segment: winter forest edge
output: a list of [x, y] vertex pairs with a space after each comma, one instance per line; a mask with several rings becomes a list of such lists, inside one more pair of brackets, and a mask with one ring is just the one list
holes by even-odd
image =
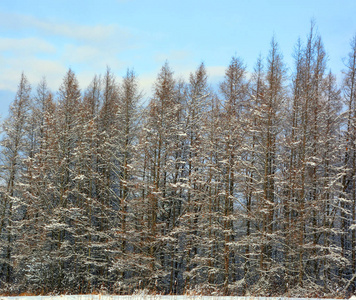
[[179, 294], [326, 297], [346, 297], [356, 290], [356, 35], [351, 41], [349, 50], [345, 49], [345, 67], [340, 85], [327, 67], [327, 56], [320, 37], [313, 26], [305, 41], [298, 41], [293, 55], [294, 63], [289, 76], [277, 43], [273, 37], [267, 59], [258, 58], [252, 74], [248, 75], [242, 59], [234, 56], [226, 70], [224, 79], [215, 92], [209, 85], [205, 67], [202, 63], [190, 76], [188, 82], [175, 79], [168, 63], [164, 64], [157, 77], [149, 103], [143, 108], [139, 80], [131, 69], [119, 83], [109, 68], [103, 76], [96, 76], [82, 94], [74, 72], [69, 68], [57, 93], [50, 92], [45, 79], [34, 89], [22, 73], [16, 96], [10, 108], [8, 117], [2, 124], [0, 174], [0, 293], [10, 295], [29, 294], [80, 294], [102, 292], [113, 294], [131, 294], [141, 290], [152, 294]]

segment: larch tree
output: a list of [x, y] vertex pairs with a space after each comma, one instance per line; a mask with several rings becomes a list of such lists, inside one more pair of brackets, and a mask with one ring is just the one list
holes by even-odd
[[342, 108], [342, 103], [341, 92], [336, 83], [336, 77], [330, 72], [324, 77], [323, 88], [321, 99], [320, 134], [322, 138], [320, 145], [319, 196], [320, 208], [318, 237], [317, 256], [318, 269], [321, 289], [327, 293], [332, 294], [345, 285], [344, 279], [340, 277], [339, 270], [345, 269], [349, 262], [342, 255], [342, 248], [338, 237], [342, 235], [340, 208], [341, 205], [339, 197], [342, 187], [341, 183], [343, 177], [344, 171], [341, 167], [343, 159], [343, 147], [337, 146], [343, 144], [341, 130], [344, 125], [341, 112]]
[[172, 203], [169, 196], [172, 192], [172, 187], [170, 184], [174, 170], [174, 164], [171, 163], [172, 159], [174, 143], [177, 135], [177, 118], [179, 107], [177, 102], [175, 81], [171, 69], [166, 61], [159, 74], [154, 86], [154, 94], [148, 106], [147, 110], [146, 121], [143, 125], [143, 131], [140, 138], [140, 147], [142, 163], [140, 175], [143, 192], [141, 196], [140, 217], [143, 222], [141, 226], [141, 230], [144, 237], [142, 248], [143, 252], [142, 254], [146, 256], [145, 271], [142, 279], [145, 285], [154, 290], [159, 286], [165, 291], [169, 288], [167, 267], [169, 256], [164, 254], [170, 240], [164, 238], [172, 228], [171, 219], [168, 218]]
[[76, 268], [70, 266], [75, 266], [77, 253], [73, 244], [76, 240], [72, 225], [76, 224], [76, 220], [78, 204], [78, 199], [76, 195], [74, 182], [75, 174], [74, 162], [75, 150], [77, 146], [78, 136], [79, 109], [81, 100], [81, 95], [78, 82], [76, 76], [70, 68], [64, 77], [58, 93], [58, 105], [56, 111], [56, 123], [58, 130], [58, 134], [56, 146], [58, 147], [55, 156], [55, 165], [56, 169], [53, 175], [54, 194], [53, 205], [53, 214], [48, 226], [52, 230], [51, 234], [54, 243], [52, 250], [55, 255], [55, 259], [57, 271], [57, 281], [55, 285], [58, 290], [63, 290], [67, 288], [72, 288], [75, 286], [74, 282], [76, 279]]
[[355, 207], [356, 199], [356, 189], [355, 185], [356, 167], [356, 150], [355, 146], [356, 134], [356, 36], [354, 36], [350, 43], [351, 49], [345, 62], [346, 69], [344, 72], [344, 79], [343, 88], [344, 104], [347, 108], [346, 116], [345, 119], [346, 125], [344, 137], [344, 155], [343, 162], [344, 174], [342, 178], [342, 193], [340, 198], [342, 210], [341, 212], [342, 216], [342, 232], [341, 239], [342, 255], [350, 261], [351, 267], [343, 270], [348, 279], [352, 279], [350, 283], [353, 291], [355, 290], [356, 252], [355, 253], [356, 239], [356, 233], [355, 229], [356, 217]]
[[236, 234], [237, 216], [236, 209], [239, 205], [236, 201], [239, 197], [241, 190], [241, 177], [243, 168], [240, 163], [243, 156], [244, 134], [244, 120], [245, 118], [248, 93], [248, 84], [246, 78], [246, 68], [240, 58], [233, 57], [225, 73], [225, 79], [220, 85], [220, 90], [222, 97], [222, 104], [223, 108], [220, 115], [221, 139], [220, 144], [221, 149], [220, 172], [223, 177], [221, 181], [224, 190], [220, 192], [221, 209], [222, 237], [223, 241], [221, 250], [223, 254], [223, 279], [224, 293], [228, 294], [235, 287], [233, 283], [237, 275], [238, 270], [236, 268], [239, 262], [236, 252], [237, 248], [238, 238]]
[[111, 262], [116, 243], [112, 229], [116, 227], [117, 219], [117, 215], [120, 205], [120, 179], [119, 175], [120, 165], [119, 157], [120, 153], [119, 146], [119, 133], [120, 121], [118, 116], [119, 108], [119, 86], [115, 76], [108, 66], [105, 74], [102, 79], [102, 84], [101, 103], [98, 116], [98, 131], [99, 133], [97, 142], [98, 148], [98, 170], [97, 199], [98, 209], [95, 214], [96, 214], [97, 237], [95, 254], [99, 268], [97, 278], [97, 286], [105, 289], [114, 284], [116, 275], [110, 272]]
[[182, 218], [182, 224], [185, 228], [185, 233], [184, 237], [186, 246], [184, 256], [186, 267], [185, 274], [186, 289], [202, 289], [206, 283], [207, 279], [206, 266], [207, 245], [204, 241], [204, 228], [206, 224], [205, 214], [202, 209], [205, 207], [206, 195], [206, 173], [203, 143], [205, 132], [203, 125], [203, 121], [206, 114], [207, 106], [211, 93], [207, 81], [207, 73], [203, 62], [195, 72], [190, 74], [187, 97], [187, 101], [185, 109], [186, 113], [186, 123], [185, 127], [186, 139], [186, 149], [187, 187], [187, 191], [185, 207], [185, 212]]
[[[325, 168], [328, 169], [324, 149], [326, 140], [337, 140], [335, 134], [336, 126], [331, 130], [327, 115], [327, 110], [336, 109], [335, 105], [327, 101], [325, 83], [326, 56], [320, 36], [316, 35], [313, 23], [304, 48], [299, 41], [296, 51], [296, 69], [293, 81], [293, 93], [290, 108], [289, 128], [285, 143], [286, 151], [285, 157], [289, 160], [285, 167], [287, 177], [284, 182], [288, 187], [284, 193], [285, 205], [285, 227], [287, 231], [286, 241], [289, 246], [286, 252], [288, 263], [286, 270], [286, 280], [290, 288], [301, 293], [315, 288], [321, 281], [322, 272], [321, 245], [326, 237], [321, 232], [320, 227], [322, 226], [323, 214], [327, 214], [325, 205], [329, 194], [324, 191], [325, 181], [334, 182], [337, 175], [331, 171], [325, 174]], [[337, 163], [334, 161], [328, 161], [329, 165]], [[336, 152], [329, 149], [329, 154]], [[313, 282], [306, 278], [314, 278]]]
[[[33, 157], [28, 157], [25, 161], [26, 167], [23, 176], [23, 183], [22, 187], [23, 193], [22, 209], [23, 213], [22, 218], [17, 221], [17, 266], [22, 272], [22, 278], [24, 282], [23, 290], [29, 290], [34, 293], [45, 293], [49, 291], [49, 287], [54, 283], [53, 279], [56, 273], [52, 253], [51, 230], [46, 227], [54, 214], [55, 192], [53, 181], [53, 176], [57, 171], [56, 167], [57, 163], [56, 156], [58, 151], [57, 144], [57, 128], [55, 120], [55, 105], [53, 101], [52, 95], [47, 89], [46, 94], [46, 99], [42, 98], [40, 103], [37, 97], [43, 96], [43, 86], [40, 82], [35, 97], [35, 103], [42, 104], [33, 108], [32, 114], [37, 114], [39, 122], [36, 131], [37, 140], [36, 145], [38, 145]], [[27, 289], [29, 285], [32, 289]]]
[[242, 118], [241, 126], [243, 126], [243, 137], [241, 167], [241, 179], [239, 190], [241, 196], [236, 213], [241, 220], [238, 225], [238, 241], [234, 243], [241, 258], [241, 264], [239, 272], [239, 280], [237, 283], [237, 288], [246, 293], [254, 283], [256, 279], [255, 273], [259, 270], [260, 253], [258, 248], [256, 247], [260, 242], [258, 227], [260, 220], [260, 214], [259, 210], [260, 202], [260, 170], [259, 166], [260, 162], [260, 148], [259, 137], [260, 131], [261, 105], [265, 96], [266, 87], [265, 72], [261, 55], [257, 61], [249, 83], [249, 100], [246, 104], [244, 117]]
[[0, 248], [0, 263], [2, 288], [6, 288], [11, 286], [3, 286], [10, 284], [14, 278], [13, 253], [13, 245], [15, 237], [13, 231], [13, 221], [16, 220], [18, 209], [22, 199], [20, 186], [21, 182], [22, 173], [24, 166], [25, 153], [28, 148], [28, 141], [26, 138], [28, 131], [28, 124], [31, 96], [31, 87], [25, 75], [22, 73], [15, 99], [10, 107], [9, 114], [3, 125], [3, 137], [1, 141], [1, 178], [4, 183], [1, 199], [0, 234], [1, 245]]
[[119, 242], [116, 246], [112, 269], [117, 273], [116, 292], [130, 293], [139, 280], [139, 267], [137, 263], [136, 257], [139, 248], [137, 244], [139, 237], [136, 226], [136, 204], [134, 199], [136, 195], [137, 171], [137, 161], [139, 161], [137, 153], [138, 145], [138, 135], [140, 120], [139, 102], [141, 101], [142, 95], [139, 89], [138, 80], [133, 70], [128, 70], [123, 79], [119, 95], [118, 108], [118, 119], [120, 120], [117, 149], [118, 153], [118, 178], [120, 186], [118, 192], [119, 201], [118, 206], [118, 221], [116, 225], [116, 229], [115, 237]]
[[85, 260], [86, 271], [83, 270], [85, 286], [82, 287], [82, 291], [92, 292], [98, 289], [101, 283], [100, 278], [100, 270], [102, 267], [102, 256], [101, 252], [102, 248], [99, 242], [101, 237], [100, 222], [100, 215], [101, 207], [99, 199], [100, 187], [99, 163], [100, 159], [99, 151], [100, 145], [99, 116], [99, 112], [101, 107], [102, 95], [102, 82], [100, 76], [95, 75], [92, 81], [84, 93], [83, 102], [81, 108], [82, 135], [81, 142], [78, 148], [79, 157], [77, 163], [81, 174], [77, 174], [78, 196], [83, 197], [83, 208], [87, 221], [87, 226], [85, 231], [86, 245], [87, 250]]
[[18, 294], [24, 292], [36, 294], [105, 292], [119, 294], [131, 294], [143, 289], [144, 293], [236, 295], [278, 295], [338, 297], [355, 291], [356, 274], [356, 101], [356, 36], [351, 40], [351, 50], [345, 61], [344, 81], [341, 90], [337, 84], [337, 77], [327, 70], [327, 56], [321, 39], [313, 25], [304, 45], [299, 40], [294, 54], [295, 66], [290, 77], [286, 76], [282, 55], [273, 37], [267, 58], [260, 57], [250, 77], [241, 58], [233, 57], [216, 92], [209, 85], [206, 67], [202, 63], [190, 75], [188, 81], [176, 80], [167, 62], [162, 66], [153, 87], [153, 93], [146, 107], [140, 107], [142, 96], [135, 73], [129, 69], [119, 85], [113, 72], [108, 68], [103, 76], [96, 76], [82, 95], [75, 73], [69, 68], [56, 96], [51, 93], [44, 78], [32, 96], [30, 85], [23, 74], [7, 119], [3, 122], [0, 145], [0, 292]]
[[265, 83], [266, 81], [266, 86], [264, 94], [261, 98], [260, 106], [255, 108], [260, 112], [257, 128], [257, 137], [259, 145], [259, 177], [261, 184], [260, 188], [261, 190], [259, 202], [260, 218], [259, 233], [261, 242], [260, 246], [259, 267], [261, 286], [262, 291], [271, 289], [283, 274], [283, 271], [278, 263], [278, 254], [281, 235], [279, 231], [277, 219], [280, 206], [278, 191], [278, 174], [280, 166], [278, 159], [279, 158], [281, 126], [284, 118], [284, 105], [286, 94], [284, 86], [285, 72], [282, 56], [279, 50], [277, 43], [273, 37], [271, 42], [271, 46], [269, 54], [267, 58]]

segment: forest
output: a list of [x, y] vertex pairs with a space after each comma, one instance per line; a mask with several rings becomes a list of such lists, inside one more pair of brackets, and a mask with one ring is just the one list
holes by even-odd
[[295, 65], [286, 67], [276, 39], [272, 38], [267, 58], [258, 57], [252, 72], [248, 72], [242, 58], [232, 57], [221, 83], [215, 88], [210, 84], [205, 65], [201, 64], [190, 75], [188, 80], [176, 79], [167, 61], [163, 66], [154, 83], [152, 96], [144, 105], [137, 75], [130, 68], [122, 79], [117, 79], [109, 67], [104, 74], [94, 76], [90, 85], [82, 91], [73, 70], [68, 69], [58, 90], [52, 93], [45, 78], [34, 88], [22, 73], [17, 92], [1, 131], [0, 156], [0, 293], [8, 295], [29, 294], [87, 294], [92, 293], [131, 294], [140, 291], [155, 294], [177, 294], [330, 297], [346, 297], [356, 290], [356, 35], [345, 48], [345, 68], [339, 79], [327, 69], [327, 55], [320, 36], [313, 26], [306, 38], [297, 41], [293, 55]]

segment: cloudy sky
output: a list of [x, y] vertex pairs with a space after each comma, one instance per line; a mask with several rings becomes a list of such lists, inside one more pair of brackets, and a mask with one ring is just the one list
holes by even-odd
[[34, 88], [44, 75], [54, 93], [58, 88], [68, 68], [72, 68], [78, 77], [82, 90], [85, 89], [95, 74], [104, 74], [107, 65], [120, 78], [125, 74], [127, 68], [134, 68], [147, 98], [150, 94], [152, 83], [163, 64], [167, 59], [176, 76], [186, 78], [202, 62], [206, 64], [212, 83], [220, 81], [232, 56], [236, 55], [243, 59], [249, 71], [252, 71], [258, 55], [267, 56], [270, 42], [273, 35], [279, 44], [287, 65], [293, 69], [293, 49], [299, 37], [304, 41], [309, 31], [311, 18], [315, 20], [317, 29], [321, 35], [329, 58], [329, 69], [340, 75], [343, 67], [342, 59], [349, 51], [349, 41], [356, 32], [356, 0], [350, 0], [194, 0], [23, 0], [0, 0], [0, 114], [5, 117], [23, 71]]

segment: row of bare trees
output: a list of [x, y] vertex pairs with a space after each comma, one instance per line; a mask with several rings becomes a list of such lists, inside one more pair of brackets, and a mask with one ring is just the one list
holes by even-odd
[[215, 92], [209, 85], [205, 67], [203, 63], [189, 76], [189, 82], [175, 79], [168, 63], [164, 64], [154, 84], [153, 95], [146, 107], [140, 106], [142, 98], [135, 73], [129, 70], [119, 83], [109, 68], [103, 76], [95, 76], [89, 87], [82, 94], [74, 72], [69, 69], [57, 93], [53, 95], [44, 79], [33, 92], [26, 76], [22, 75], [15, 99], [3, 124], [1, 147], [0, 242], [0, 288], [5, 293], [88, 293], [98, 291], [127, 294], [140, 290], [159, 293], [193, 293], [235, 295], [260, 295], [331, 296], [344, 295], [356, 289], [356, 39], [351, 41], [351, 50], [346, 60], [342, 86], [338, 88], [334, 74], [327, 71], [327, 58], [321, 39], [312, 28], [305, 42], [298, 41], [294, 54], [295, 64], [293, 74], [288, 74], [276, 40], [272, 39], [269, 53], [266, 59], [259, 58], [251, 76], [247, 76], [246, 68], [241, 59], [234, 56], [226, 70], [224, 79]]

